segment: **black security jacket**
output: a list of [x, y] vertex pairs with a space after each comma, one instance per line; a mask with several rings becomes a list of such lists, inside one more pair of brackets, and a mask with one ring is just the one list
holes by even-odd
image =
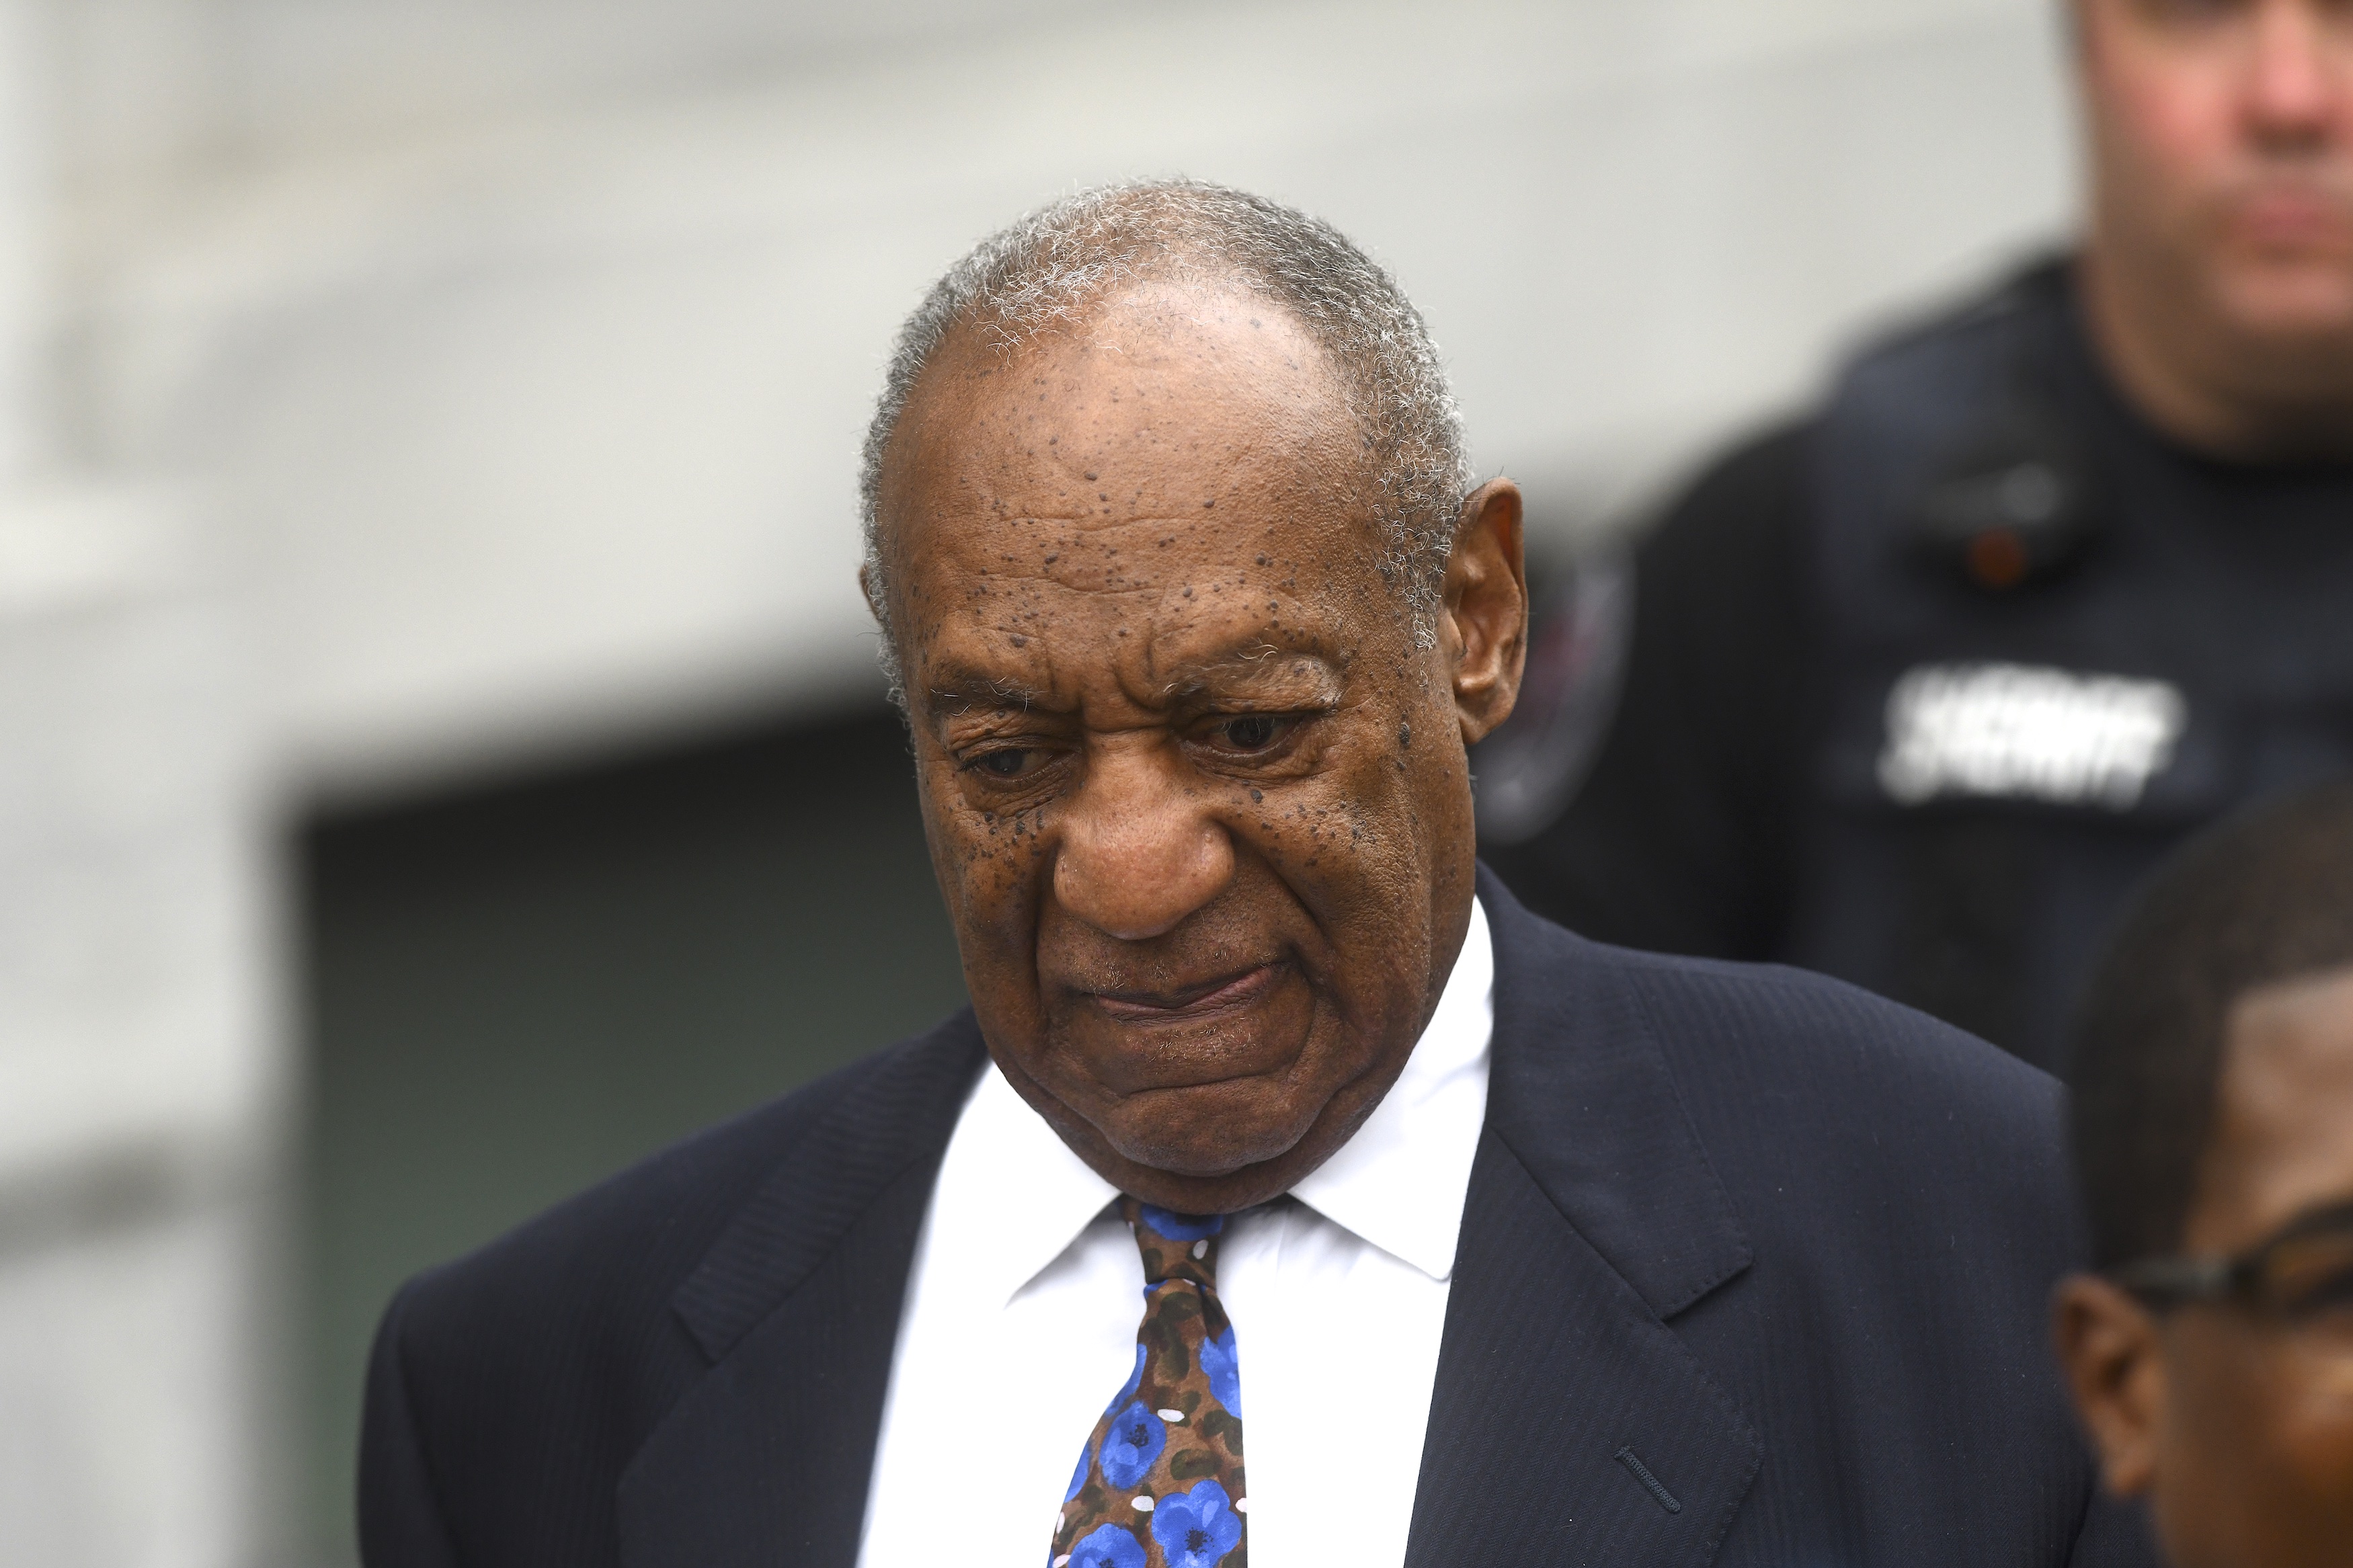
[[[2233, 813], [2353, 768], [2353, 462], [2250, 465], [2203, 458], [2166, 439], [2126, 404], [2094, 353], [2066, 266], [2053, 262], [1874, 343], [1846, 369], [1822, 410], [1742, 447], [1706, 471], [1642, 542], [1616, 719], [1588, 775], [1556, 822], [1523, 843], [1488, 846], [1491, 864], [1531, 907], [1593, 938], [1663, 952], [1788, 963], [1834, 974], [1947, 1019], [2052, 1070], [2064, 1068], [2066, 1017], [2085, 973], [2134, 886], [2186, 837]], [[1914, 670], [1970, 665], [2019, 665], [2076, 678], [2167, 681], [2186, 700], [2187, 725], [2132, 803], [1954, 792], [1906, 802], [1892, 798], [1878, 774], [1897, 686]], [[1921, 521], [1937, 480], [2055, 452], [2079, 469], [2087, 533], [2075, 558], [2003, 589], [1972, 581], [1948, 549], [1926, 549]]]
[[[1790, 971], [1644, 955], [1589, 943], [1530, 915], [1482, 874], [1497, 961], [1492, 1088], [1465, 1211], [1408, 1554], [1413, 1564], [1981, 1568], [2147, 1563], [2137, 1521], [2100, 1500], [2045, 1348], [2045, 1299], [2075, 1248], [2053, 1083], [1988, 1046], [1856, 990]], [[673, 1149], [403, 1289], [385, 1318], [370, 1373], [360, 1479], [363, 1555], [371, 1568], [686, 1568], [853, 1563], [909, 1261], [944, 1146], [986, 1050], [969, 1014]], [[972, 1396], [942, 1400], [942, 1561], [978, 1560], [955, 1540], [957, 1490], [987, 1483], [988, 1382], [1016, 1376], [976, 1346]]]

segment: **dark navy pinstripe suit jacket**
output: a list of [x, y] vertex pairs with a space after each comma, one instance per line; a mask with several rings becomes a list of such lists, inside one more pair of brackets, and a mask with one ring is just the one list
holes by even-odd
[[[1413, 1564], [1755, 1565], [1758, 1568], [2137, 1568], [2152, 1562], [2138, 1519], [2100, 1500], [2045, 1345], [2046, 1296], [2076, 1248], [2056, 1084], [1984, 1044], [1861, 992], [1797, 972], [1647, 956], [1587, 942], [1529, 914], [1482, 872], [1497, 959], [1491, 1101], [1471, 1184], [1409, 1547]], [[403, 1289], [385, 1317], [370, 1374], [360, 1479], [363, 1552], [371, 1568], [685, 1568], [852, 1563], [906, 1273], [940, 1156], [985, 1048], [968, 1013], [654, 1159]], [[956, 1490], [988, 1483], [986, 1401], [942, 1413], [941, 1561], [958, 1561]], [[1018, 1384], [976, 1343], [974, 1377]], [[1345, 1443], [1356, 1411], [1335, 1414], [1332, 1440]]]

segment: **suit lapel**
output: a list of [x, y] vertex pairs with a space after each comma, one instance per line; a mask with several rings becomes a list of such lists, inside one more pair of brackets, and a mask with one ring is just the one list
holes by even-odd
[[723, 1568], [776, 1563], [849, 1565], [854, 1563], [908, 1270], [945, 1144], [985, 1048], [966, 1013], [860, 1078], [746, 1203], [673, 1300], [674, 1310], [713, 1363], [659, 1425], [623, 1474], [616, 1503], [625, 1568]]
[[[1737, 1218], [1709, 1168], [1630, 988], [1596, 950], [1528, 915], [1482, 869], [1481, 889], [1497, 945], [1496, 1020], [1489, 1112], [1472, 1176], [1408, 1552], [1409, 1564], [1588, 1563], [1703, 1568], [1714, 1554], [1761, 1463], [1759, 1439], [1668, 1325], [1675, 1315], [1739, 1274], [1750, 1260]], [[946, 1140], [985, 1050], [967, 1014], [859, 1079], [745, 1205], [675, 1299], [675, 1310], [712, 1364], [657, 1427], [623, 1474], [617, 1502], [625, 1568], [715, 1568], [854, 1563], [908, 1268]]]
[[1708, 1166], [1632, 989], [1596, 949], [1529, 916], [1482, 870], [1481, 889], [1496, 942], [1496, 1018], [1488, 1116], [1470, 1184], [1408, 1554], [1408, 1563], [1612, 1563], [1703, 1568], [1713, 1557], [1762, 1462], [1759, 1438], [1670, 1327], [1672, 1318], [1745, 1271], [1751, 1256], [1736, 1215]]
[[1643, 1568], [1698, 1568], [1710, 1562], [1758, 1466], [1760, 1444], [1676, 1336], [1575, 1231], [1516, 1156], [1492, 1132], [1482, 1138], [1453, 1281], [1407, 1555], [1408, 1564], [1608, 1564]]

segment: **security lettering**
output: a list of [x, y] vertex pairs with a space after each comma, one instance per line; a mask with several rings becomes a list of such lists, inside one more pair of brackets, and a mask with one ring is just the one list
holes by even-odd
[[2188, 707], [2179, 689], [2161, 679], [2080, 673], [2004, 662], [1915, 666], [1894, 683], [1886, 703], [1886, 741], [1877, 763], [1877, 776], [1889, 798], [1911, 806], [1945, 795], [2023, 799], [2125, 811], [2137, 805], [2149, 781], [2168, 764], [2186, 721]]

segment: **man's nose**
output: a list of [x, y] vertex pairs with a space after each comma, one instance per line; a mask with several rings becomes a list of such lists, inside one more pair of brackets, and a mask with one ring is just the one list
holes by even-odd
[[2340, 105], [2336, 100], [2353, 87], [2345, 79], [2348, 70], [2342, 23], [2323, 18], [2314, 0], [2267, 0], [2256, 7], [2254, 47], [2248, 102], [2251, 121], [2259, 135], [2304, 144], [2326, 136]]
[[1216, 898], [1233, 879], [1234, 848], [1227, 830], [1207, 810], [1173, 744], [1149, 736], [1126, 736], [1091, 747], [1083, 782], [1063, 810], [1054, 874], [1054, 895], [1066, 912], [1113, 937], [1137, 942], [1162, 935]]

